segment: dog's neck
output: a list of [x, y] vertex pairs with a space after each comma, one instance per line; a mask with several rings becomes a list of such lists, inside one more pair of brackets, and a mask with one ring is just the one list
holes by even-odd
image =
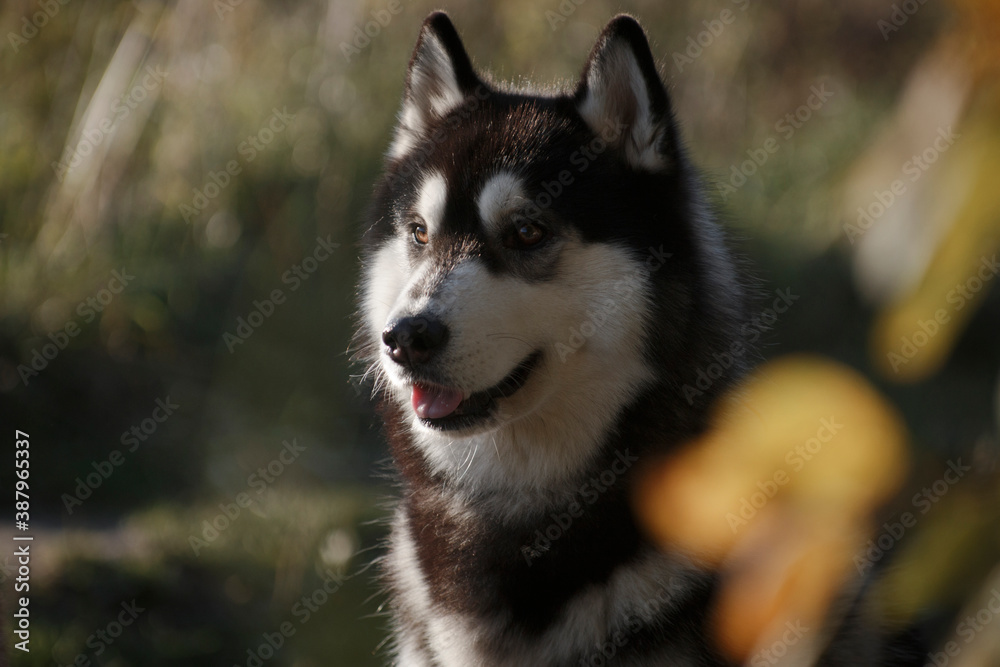
[[[627, 490], [634, 472], [674, 446], [696, 435], [705, 425], [700, 414], [672, 404], [662, 387], [653, 387], [616, 412], [616, 416], [602, 421], [575, 413], [558, 421], [541, 415], [504, 426], [498, 431], [465, 438], [420, 441], [425, 435], [415, 428], [405, 410], [390, 399], [381, 404], [394, 459], [405, 488], [411, 492], [445, 498], [453, 507], [504, 522], [558, 510], [579, 498], [581, 487], [596, 488], [602, 493], [609, 484]], [[428, 454], [437, 446], [437, 459]]]
[[[612, 458], [615, 448], [608, 442], [615, 425], [612, 420], [586, 419], [571, 414], [558, 420], [535, 415], [486, 433], [463, 437], [448, 438], [413, 427], [401, 410], [393, 408], [394, 417], [387, 415], [387, 421], [393, 424], [391, 438], [394, 459], [405, 484], [414, 489], [435, 489], [460, 504], [488, 514], [513, 515], [563, 504], [569, 500], [589, 472], [600, 472], [610, 446]], [[630, 451], [621, 456], [632, 456], [634, 449]]]

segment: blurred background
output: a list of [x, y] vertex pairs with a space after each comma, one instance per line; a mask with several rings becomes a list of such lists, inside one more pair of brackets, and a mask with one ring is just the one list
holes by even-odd
[[[13, 488], [14, 429], [30, 434], [31, 653], [13, 652], [16, 665], [384, 665], [382, 601], [367, 565], [378, 553], [391, 486], [380, 473], [387, 455], [367, 394], [349, 360], [361, 221], [397, 112], [407, 61], [423, 17], [436, 7], [449, 10], [477, 66], [505, 80], [574, 83], [601, 27], [617, 11], [634, 12], [646, 27], [696, 163], [704, 170], [730, 233], [763, 283], [761, 354], [769, 359], [803, 351], [849, 369], [900, 421], [908, 452], [891, 465], [896, 501], [879, 497], [875, 523], [895, 521], [914, 495], [959, 459], [974, 470], [934, 499], [934, 509], [889, 550], [920, 552], [888, 597], [902, 616], [939, 615], [942, 640], [955, 633], [951, 615], [1000, 584], [1000, 493], [997, 482], [1000, 345], [1000, 292], [996, 289], [1000, 227], [1000, 9], [993, 0], [815, 2], [810, 0], [679, 2], [388, 0], [213, 0], [7, 0], [0, 8], [0, 409], [5, 436], [0, 488]], [[10, 638], [16, 570], [12, 547], [0, 551], [6, 641]], [[950, 664], [992, 665], [989, 649], [969, 648]], [[776, 293], [794, 296], [784, 314], [766, 312]], [[16, 533], [11, 502], [0, 535]], [[1000, 617], [975, 642], [1000, 636]]]

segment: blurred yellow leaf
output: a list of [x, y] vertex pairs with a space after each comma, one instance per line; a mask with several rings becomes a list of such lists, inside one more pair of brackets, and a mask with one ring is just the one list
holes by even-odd
[[689, 552], [695, 559], [721, 569], [725, 579], [717, 613], [719, 637], [733, 658], [745, 658], [756, 646], [773, 640], [771, 630], [785, 632], [786, 621], [818, 627], [833, 596], [840, 591], [869, 530], [871, 512], [898, 490], [907, 468], [905, 427], [896, 412], [862, 376], [839, 364], [817, 357], [797, 356], [768, 363], [721, 402], [708, 433], [647, 471], [635, 499], [640, 520], [662, 545]]

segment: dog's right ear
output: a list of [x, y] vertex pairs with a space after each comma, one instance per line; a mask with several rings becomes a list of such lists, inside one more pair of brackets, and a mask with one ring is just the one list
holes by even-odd
[[613, 136], [611, 144], [620, 151], [631, 166], [640, 170], [657, 171], [668, 167], [677, 157], [677, 131], [672, 115], [668, 94], [658, 74], [645, 32], [632, 16], [620, 15], [610, 21], [599, 37], [589, 57], [575, 94], [578, 112], [596, 134]]
[[459, 105], [479, 88], [484, 85], [475, 72], [468, 55], [452, 22], [444, 12], [434, 12], [425, 19], [408, 67], [403, 103], [395, 138], [389, 152], [389, 157], [398, 158], [407, 153], [432, 120], [442, 117]]

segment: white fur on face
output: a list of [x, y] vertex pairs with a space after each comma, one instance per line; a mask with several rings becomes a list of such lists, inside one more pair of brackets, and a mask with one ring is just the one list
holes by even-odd
[[657, 171], [665, 167], [665, 160], [657, 149], [661, 130], [652, 117], [649, 95], [645, 80], [631, 48], [624, 42], [609, 44], [602, 58], [589, 69], [587, 80], [587, 94], [577, 110], [596, 134], [601, 135], [624, 125], [624, 133], [615, 142], [624, 146], [626, 159], [635, 168]]
[[[535, 502], [578, 473], [589, 461], [617, 415], [651, 377], [643, 356], [644, 330], [649, 309], [649, 282], [640, 265], [625, 249], [610, 244], [587, 244], [566, 238], [556, 278], [534, 284], [510, 275], [491, 275], [478, 260], [465, 260], [445, 280], [426, 305], [444, 319], [452, 335], [438, 362], [455, 386], [468, 394], [494, 386], [535, 350], [544, 353], [542, 362], [518, 393], [498, 402], [498, 422], [487, 431], [465, 435], [434, 430], [423, 425], [410, 410], [414, 440], [435, 470], [449, 475], [472, 493], [489, 489], [511, 489], [525, 503]], [[406, 389], [396, 392], [404, 409], [408, 410]], [[519, 508], [511, 506], [503, 511], [517, 512]]]
[[371, 265], [364, 268], [367, 279], [363, 283], [363, 293], [362, 300], [366, 327], [377, 348], [381, 347], [381, 335], [397, 302], [411, 278], [403, 268], [409, 263], [407, 244], [413, 242], [404, 236], [398, 236], [378, 250], [373, 256]]
[[477, 200], [477, 208], [481, 219], [488, 229], [492, 228], [496, 231], [504, 221], [504, 214], [528, 202], [524, 194], [524, 188], [520, 178], [508, 171], [501, 171], [488, 179], [481, 190]]
[[[434, 268], [428, 261], [418, 267], [407, 270], [410, 264], [408, 245], [414, 242], [407, 232], [396, 237], [375, 253], [372, 266], [366, 271], [368, 279], [365, 283], [363, 302], [369, 330], [378, 347], [382, 332], [391, 319], [417, 312], [421, 304], [408, 302], [403, 298], [411, 286], [426, 278], [426, 273]], [[430, 235], [434, 235], [440, 226], [447, 198], [447, 183], [443, 175], [438, 172], [431, 172], [422, 182], [418, 191], [415, 208], [417, 213], [422, 217]], [[395, 370], [390, 365], [384, 368]]]
[[444, 46], [432, 31], [425, 30], [421, 38], [421, 44], [409, 74], [409, 89], [399, 116], [399, 123], [393, 142], [388, 151], [388, 157], [395, 159], [403, 157], [413, 149], [432, 117], [442, 117], [461, 103], [464, 97], [456, 78], [452, 62]]
[[421, 183], [418, 193], [415, 209], [427, 226], [428, 233], [433, 237], [440, 228], [444, 215], [447, 198], [447, 183], [445, 177], [439, 172], [431, 172]]

